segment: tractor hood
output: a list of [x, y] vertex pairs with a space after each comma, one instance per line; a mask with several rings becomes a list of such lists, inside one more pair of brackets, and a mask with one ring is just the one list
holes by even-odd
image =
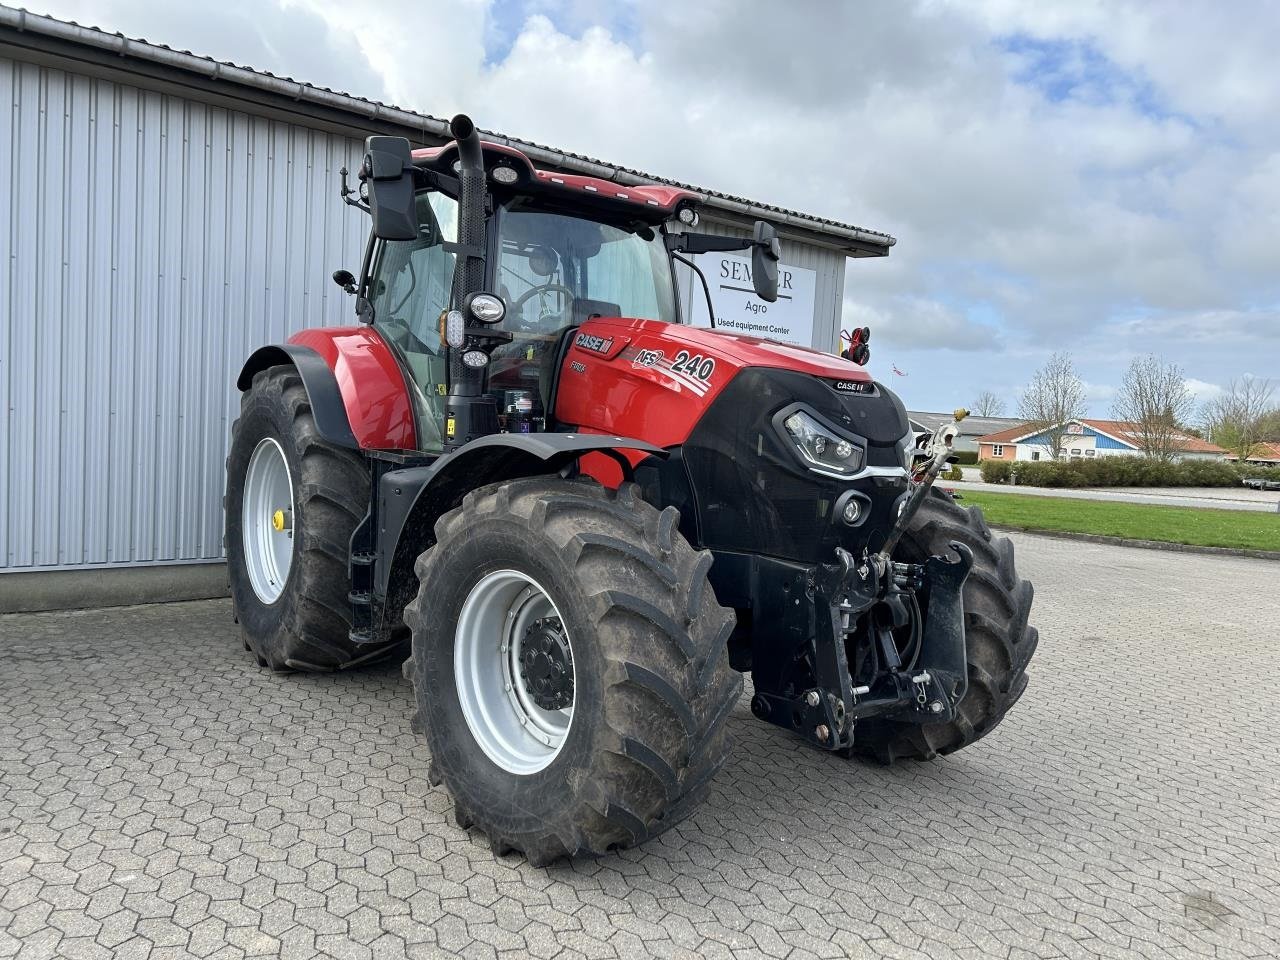
[[[605, 432], [645, 439], [665, 448], [682, 443], [723, 390], [738, 377], [760, 373], [773, 386], [752, 405], [776, 405], [786, 399], [796, 400], [812, 389], [817, 406], [843, 409], [843, 397], [877, 398], [882, 392], [862, 368], [851, 362], [808, 349], [736, 334], [655, 321], [619, 318], [591, 318], [572, 333], [556, 383], [555, 419], [561, 424], [585, 432]], [[904, 418], [900, 429], [884, 438], [863, 432], [858, 435], [894, 443], [907, 431]]]
[[614, 336], [617, 350], [625, 348], [624, 340], [660, 333], [663, 340], [683, 347], [691, 352], [728, 360], [738, 367], [766, 367], [791, 370], [825, 378], [869, 383], [872, 378], [863, 367], [841, 358], [808, 348], [724, 331], [641, 319], [595, 318], [581, 328], [599, 336]]

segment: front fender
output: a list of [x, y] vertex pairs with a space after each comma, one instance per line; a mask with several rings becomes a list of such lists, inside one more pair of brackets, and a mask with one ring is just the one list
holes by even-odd
[[635, 450], [665, 459], [669, 451], [642, 441], [619, 436], [572, 433], [533, 433], [529, 434], [498, 434], [481, 437], [427, 465], [404, 468], [383, 473], [379, 483], [377, 507], [377, 556], [375, 570], [375, 590], [391, 605], [398, 604], [406, 586], [412, 586], [411, 574], [416, 556], [434, 542], [434, 524], [441, 515], [460, 504], [467, 492], [490, 483], [560, 472], [585, 454], [595, 452], [613, 456], [629, 475], [630, 463], [619, 450]]

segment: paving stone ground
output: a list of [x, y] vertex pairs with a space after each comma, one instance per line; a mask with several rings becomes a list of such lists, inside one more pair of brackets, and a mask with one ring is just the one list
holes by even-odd
[[1274, 957], [1280, 954], [1280, 673], [1280, 564], [1157, 552], [1017, 536], [1021, 569], [1038, 587], [1034, 618], [1043, 636], [1027, 695], [1006, 722], [983, 742], [948, 759], [885, 769], [828, 756], [751, 717], [745, 696], [731, 722], [737, 746], [704, 807], [676, 829], [635, 851], [541, 869], [491, 854], [486, 843], [453, 826], [448, 796], [426, 784], [428, 752], [408, 726], [409, 690], [394, 666], [324, 677], [270, 675], [241, 650], [226, 601], [0, 618], [0, 956], [577, 957], [707, 956], [712, 957]]

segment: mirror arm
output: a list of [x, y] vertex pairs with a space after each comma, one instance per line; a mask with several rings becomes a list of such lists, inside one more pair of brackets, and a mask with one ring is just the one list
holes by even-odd
[[694, 255], [711, 252], [727, 252], [751, 248], [755, 242], [752, 238], [726, 237], [708, 234], [686, 233], [666, 234], [663, 238], [670, 253], [682, 252]]
[[691, 268], [701, 281], [705, 295], [710, 325], [713, 330], [716, 326], [714, 308], [709, 290], [709, 284], [704, 274], [695, 262], [673, 251], [671, 255], [673, 259]]
[[[339, 172], [341, 180], [340, 195], [343, 202], [360, 210], [367, 214], [370, 213], [369, 207], [359, 199], [357, 192], [349, 187], [347, 178], [349, 174], [348, 168], [344, 165]], [[356, 195], [357, 199], [351, 199], [352, 195]]]

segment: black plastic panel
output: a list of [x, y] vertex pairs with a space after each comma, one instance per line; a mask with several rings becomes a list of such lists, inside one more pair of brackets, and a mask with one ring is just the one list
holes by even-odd
[[[841, 394], [822, 380], [795, 372], [753, 368], [741, 372], [713, 403], [682, 448], [680, 459], [695, 501], [697, 542], [705, 548], [759, 554], [808, 563], [829, 561], [836, 545], [860, 554], [864, 546], [874, 551], [884, 540], [892, 524], [894, 505], [907, 488], [904, 477], [845, 480], [823, 476], [803, 467], [772, 419], [786, 405], [801, 402], [843, 431], [866, 440], [868, 467], [901, 468], [900, 443], [909, 430], [905, 409], [891, 392], [879, 388], [874, 396]], [[862, 492], [870, 502], [870, 511], [856, 527], [848, 527], [835, 516], [836, 503], [850, 489]], [[664, 477], [664, 487], [679, 487], [674, 477]]]

